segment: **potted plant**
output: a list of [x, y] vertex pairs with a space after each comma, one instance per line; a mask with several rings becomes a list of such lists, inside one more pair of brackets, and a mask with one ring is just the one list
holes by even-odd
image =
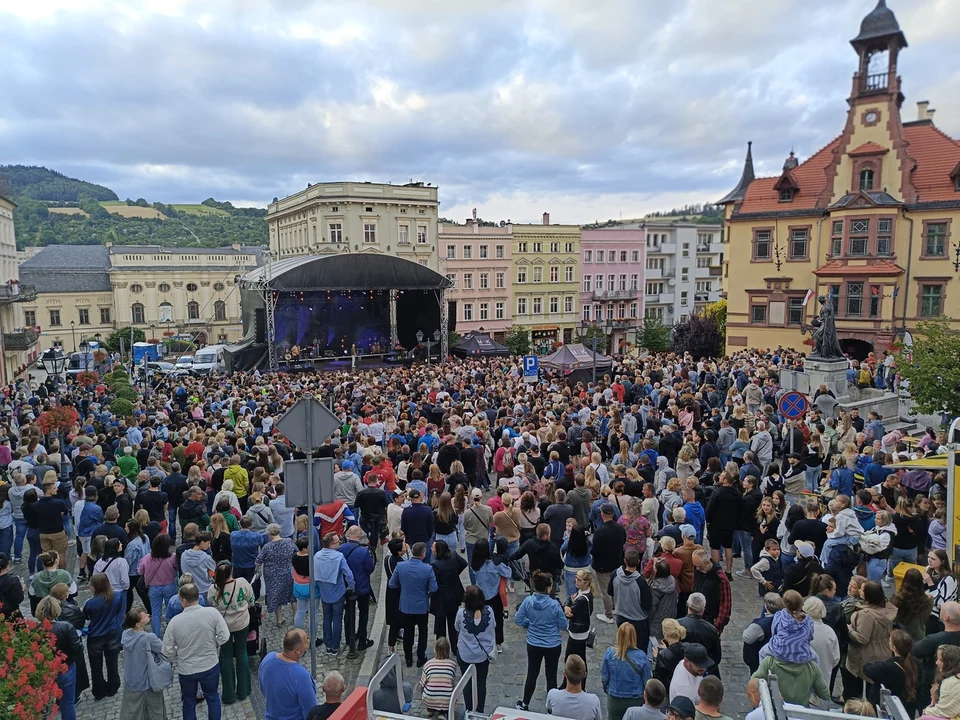
[[37, 423], [38, 427], [46, 434], [54, 434], [68, 429], [79, 420], [79, 416], [77, 410], [71, 406], [56, 406], [40, 414]]
[[51, 716], [55, 702], [63, 695], [55, 679], [67, 668], [64, 656], [56, 650], [55, 640], [50, 632], [51, 626], [46, 620], [42, 625], [35, 621], [22, 619], [12, 621], [0, 619], [0, 646], [5, 650], [0, 655], [0, 717], [16, 720], [31, 720]]
[[99, 374], [94, 371], [83, 371], [78, 373], [74, 381], [82, 387], [87, 388], [99, 382]]

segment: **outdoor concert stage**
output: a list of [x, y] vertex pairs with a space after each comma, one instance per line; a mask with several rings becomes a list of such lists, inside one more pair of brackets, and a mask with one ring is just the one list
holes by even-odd
[[361, 358], [365, 368], [370, 362], [389, 363], [409, 362], [426, 357], [426, 348], [416, 340], [418, 331], [428, 338], [440, 330], [440, 348], [431, 351], [431, 355], [446, 356], [448, 310], [445, 292], [451, 283], [444, 276], [414, 262], [377, 253], [347, 253], [300, 256], [274, 261], [239, 278], [245, 341], [228, 349], [228, 369], [327, 370], [350, 368]]

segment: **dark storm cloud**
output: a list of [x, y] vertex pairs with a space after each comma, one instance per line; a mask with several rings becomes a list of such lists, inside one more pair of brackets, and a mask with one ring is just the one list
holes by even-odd
[[[42, 164], [113, 187], [122, 196], [188, 202], [213, 197], [262, 203], [302, 188], [308, 182], [345, 178], [401, 182], [414, 177], [440, 185], [444, 208], [461, 209], [514, 197], [517, 218], [538, 206], [576, 196], [591, 214], [648, 209], [650, 204], [716, 199], [737, 181], [747, 140], [753, 140], [759, 172], [775, 174], [792, 147], [803, 160], [839, 133], [856, 58], [848, 44], [873, 0], [819, 0], [640, 3], [623, 0], [539, 0], [448, 3], [437, 0], [292, 1], [210, 0], [160, 4], [93, 1], [44, 12], [46, 5], [64, 0], [38, 0], [35, 6], [0, 0], [0, 63], [7, 69], [0, 99], [0, 155], [5, 161]], [[909, 92], [929, 94], [942, 111], [958, 96], [959, 81], [942, 61], [960, 22], [942, 0], [891, 1], [912, 44], [899, 64]], [[940, 126], [956, 135], [960, 119], [941, 111]]]

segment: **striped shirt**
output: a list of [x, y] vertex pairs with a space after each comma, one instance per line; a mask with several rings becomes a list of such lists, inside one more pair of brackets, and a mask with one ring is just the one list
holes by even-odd
[[427, 708], [433, 710], [447, 710], [456, 680], [457, 664], [452, 660], [431, 659], [426, 662], [422, 670], [421, 680], [423, 701]]

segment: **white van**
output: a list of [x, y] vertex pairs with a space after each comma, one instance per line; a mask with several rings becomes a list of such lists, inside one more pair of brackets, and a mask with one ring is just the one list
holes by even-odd
[[221, 373], [225, 371], [224, 354], [225, 345], [212, 345], [197, 350], [194, 356], [193, 363], [193, 370], [194, 374], [201, 375]]

